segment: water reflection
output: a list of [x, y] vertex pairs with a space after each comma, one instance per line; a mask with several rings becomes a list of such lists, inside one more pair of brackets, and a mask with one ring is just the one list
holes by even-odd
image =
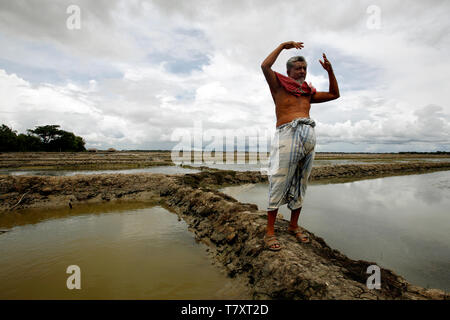
[[141, 168], [129, 169], [107, 170], [19, 170], [0, 170], [0, 174], [9, 175], [28, 175], [51, 176], [70, 176], [80, 174], [84, 174], [88, 175], [93, 174], [117, 174], [122, 173], [127, 174], [148, 173], [177, 174], [196, 173], [201, 171], [199, 170], [189, 168], [185, 168], [178, 166], [155, 166], [153, 167]]
[[[177, 174], [196, 173], [201, 171], [190, 168], [186, 168], [176, 165], [172, 166], [156, 166], [144, 168], [105, 170], [27, 170], [5, 169], [0, 170], [0, 175], [29, 175], [52, 176], [69, 176], [79, 174], [119, 174], [117, 173], [133, 174], [149, 172], [153, 173], [172, 174]], [[314, 159], [313, 167], [327, 166], [332, 165], [359, 164], [405, 163], [410, 162], [448, 162], [450, 158], [411, 158], [409, 159], [397, 159], [391, 160], [387, 159], [363, 159], [359, 160], [351, 159], [333, 159], [329, 160], [319, 159]], [[241, 171], [256, 171], [260, 172], [268, 169], [268, 161], [262, 161], [256, 164], [245, 163], [241, 164], [231, 161], [228, 163], [219, 164], [213, 163], [184, 163], [193, 167], [199, 167], [204, 166], [215, 169]]]
[[[85, 207], [86, 211], [75, 215], [61, 214], [49, 214], [46, 220], [36, 221], [37, 210], [30, 214], [30, 224], [12, 227], [6, 219], [2, 221], [1, 228], [9, 227], [9, 231], [0, 235], [0, 299], [250, 299], [243, 288], [212, 265], [203, 245], [196, 242], [192, 233], [188, 231], [186, 223], [178, 220], [176, 215], [159, 206], [151, 207], [133, 204], [128, 208], [123, 204], [116, 208], [94, 213], [89, 211], [96, 206], [92, 205]], [[81, 270], [81, 290], [68, 290], [66, 286], [67, 275], [66, 268], [70, 265], [78, 265]], [[28, 213], [22, 211], [20, 224], [24, 224]]]
[[[413, 158], [409, 159], [363, 159], [359, 160], [351, 159], [333, 159], [329, 160], [321, 159], [315, 159], [313, 163], [313, 167], [327, 166], [332, 165], [359, 164], [372, 164], [395, 163], [422, 162], [448, 162], [450, 158]], [[234, 162], [219, 164], [211, 163], [193, 164], [189, 164], [190, 166], [197, 167], [204, 166], [212, 168], [224, 170], [245, 171], [261, 171], [261, 169], [268, 169], [268, 161], [262, 161], [257, 164], [253, 164], [247, 163], [243, 164], [233, 163]]]
[[[339, 250], [351, 258], [373, 261], [398, 273], [414, 284], [450, 291], [450, 215], [448, 209], [450, 205], [450, 170], [426, 174], [391, 177], [336, 184], [313, 184], [308, 187], [307, 195], [300, 219], [301, 224], [319, 236], [323, 237], [330, 246]], [[221, 190], [242, 202], [256, 203], [261, 210], [265, 210], [267, 204], [268, 190], [267, 184], [258, 184], [225, 188]], [[287, 220], [290, 216], [290, 211], [284, 206], [279, 210]]]

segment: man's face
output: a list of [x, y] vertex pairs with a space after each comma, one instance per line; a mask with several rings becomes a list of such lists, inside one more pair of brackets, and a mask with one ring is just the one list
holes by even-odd
[[296, 61], [293, 66], [290, 70], [288, 74], [288, 76], [292, 78], [301, 84], [302, 83], [304, 82], [306, 77], [307, 71], [307, 66], [306, 62], [302, 61]]

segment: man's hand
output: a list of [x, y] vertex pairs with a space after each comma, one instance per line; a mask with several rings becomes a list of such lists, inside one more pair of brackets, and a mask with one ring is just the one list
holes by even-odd
[[282, 45], [284, 50], [285, 49], [289, 49], [293, 48], [302, 49], [303, 47], [303, 42], [287, 41], [289, 42], [284, 42]]
[[325, 53], [323, 53], [324, 62], [323, 63], [320, 59], [319, 61], [324, 69], [328, 72], [329, 80], [329, 91], [327, 92], [317, 92], [313, 95], [312, 96], [310, 102], [313, 103], [319, 103], [328, 101], [336, 99], [340, 97], [339, 89], [337, 81], [332, 68], [331, 64], [326, 57]]
[[323, 63], [320, 59], [319, 61], [324, 69], [328, 72], [333, 72], [333, 70], [331, 64], [327, 58], [324, 52], [323, 55], [324, 62]]
[[302, 49], [303, 47], [303, 42], [288, 41], [280, 44], [261, 64], [262, 70], [271, 90], [273, 95], [277, 90], [281, 88], [280, 84], [279, 84], [275, 74], [271, 68], [271, 67], [280, 53], [284, 49], [289, 49], [293, 48]]

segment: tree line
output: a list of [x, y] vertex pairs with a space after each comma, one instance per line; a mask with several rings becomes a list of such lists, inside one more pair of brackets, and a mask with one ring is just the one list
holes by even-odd
[[73, 152], [86, 151], [85, 147], [85, 142], [82, 137], [77, 136], [73, 133], [59, 129], [60, 125], [52, 125], [38, 126], [34, 129], [28, 129], [26, 134], [23, 133], [17, 134], [17, 131], [3, 124], [0, 128], [0, 152], [23, 152], [32, 151], [61, 152]]

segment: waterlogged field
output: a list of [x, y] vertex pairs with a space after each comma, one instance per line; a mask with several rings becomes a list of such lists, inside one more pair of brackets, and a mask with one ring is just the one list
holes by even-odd
[[[450, 291], [450, 233], [448, 232], [450, 224], [450, 170], [426, 174], [379, 178], [345, 183], [327, 184], [313, 183], [308, 186], [307, 193], [299, 221], [301, 225], [326, 241], [333, 248], [337, 249], [352, 259], [373, 261], [401, 275], [412, 283], [428, 288], [436, 288]], [[260, 210], [266, 210], [268, 196], [268, 183], [227, 187], [220, 190], [242, 202], [257, 204]], [[279, 211], [286, 219], [290, 219], [290, 212], [285, 204]]]
[[[0, 216], [0, 229], [9, 228], [8, 232], [0, 233], [0, 299], [251, 299], [243, 287], [229, 278], [210, 262], [205, 250], [206, 246], [195, 241], [193, 233], [187, 230], [187, 225], [183, 220], [179, 221], [176, 215], [161, 207], [135, 203], [121, 204], [113, 204], [80, 206], [71, 210], [67, 209], [53, 210], [22, 210], [16, 220], [6, 215]], [[66, 282], [73, 272], [66, 273], [68, 266], [78, 266], [80, 270], [80, 289], [69, 289]], [[75, 281], [69, 281], [72, 286]]]
[[22, 170], [10, 169], [0, 170], [0, 174], [9, 175], [27, 175], [50, 176], [70, 176], [80, 174], [86, 175], [95, 174], [125, 174], [148, 173], [177, 174], [196, 173], [201, 171], [197, 169], [186, 168], [179, 166], [152, 166], [152, 167], [132, 169], [100, 170]]
[[[73, 210], [68, 208], [56, 210], [41, 209], [17, 210], [0, 215], [0, 240], [0, 298], [9, 299], [249, 299], [247, 289], [228, 278], [210, 263], [203, 245], [195, 242], [185, 223], [179, 221], [175, 215], [160, 207], [130, 202], [122, 204], [117, 200], [110, 203], [75, 206]], [[326, 184], [336, 178], [311, 183], [300, 219], [301, 225], [323, 238], [330, 245], [351, 258], [373, 261], [403, 276], [410, 282], [424, 287], [450, 290], [450, 237], [448, 231], [450, 218], [447, 212], [450, 204], [450, 170], [433, 173], [373, 179], [342, 183]], [[107, 173], [149, 173], [182, 174], [198, 172], [200, 165], [239, 171], [259, 171], [264, 165], [235, 161], [242, 155], [244, 160], [248, 154], [235, 154], [234, 163], [217, 164], [189, 163], [182, 167], [171, 162], [170, 152], [100, 152], [96, 153], [60, 153], [0, 154], [0, 174], [15, 175], [65, 175]], [[450, 158], [444, 155], [352, 154], [316, 154], [315, 166], [348, 164], [449, 162]], [[118, 190], [108, 191], [118, 178], [108, 174], [94, 190], [84, 190], [83, 197], [106, 190], [105, 197], [109, 200], [115, 191], [133, 194], [136, 188], [148, 191], [154, 184], [150, 178], [141, 179], [143, 175], [127, 176]], [[242, 202], [257, 204], [262, 211], [267, 207], [268, 184], [231, 186], [221, 190]], [[80, 266], [82, 290], [68, 290], [66, 268], [72, 265]], [[38, 189], [27, 200], [42, 200], [41, 193], [57, 196], [71, 186], [66, 184], [62, 190], [56, 183], [54, 188]], [[25, 187], [13, 195], [10, 207], [16, 204]], [[284, 207], [279, 211], [288, 219], [289, 211]], [[27, 179], [43, 181], [55, 179], [50, 177]], [[338, 172], [334, 167], [318, 169]], [[386, 168], [373, 166], [377, 172]], [[138, 181], [130, 187], [128, 181]]]
[[[196, 167], [205, 166], [218, 169], [241, 171], [258, 171], [268, 168], [269, 153], [240, 152], [219, 154], [202, 152], [171, 153], [171, 151], [154, 151], [142, 152], [122, 151], [110, 152], [102, 151], [100, 152], [40, 152], [18, 153], [0, 153], [0, 174], [53, 175], [64, 175], [102, 173], [130, 173], [149, 172], [173, 174], [194, 173]], [[443, 154], [362, 154], [340, 153], [316, 153], [313, 166], [349, 164], [401, 163], [418, 162], [450, 162], [450, 156]], [[182, 168], [181, 165], [191, 166], [192, 168]]]

